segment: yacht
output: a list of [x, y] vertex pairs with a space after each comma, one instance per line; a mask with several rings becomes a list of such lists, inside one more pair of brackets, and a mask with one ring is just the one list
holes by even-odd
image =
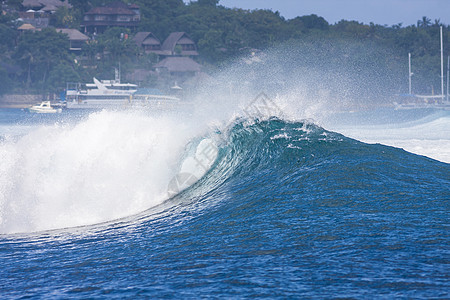
[[66, 90], [66, 107], [69, 109], [93, 109], [114, 108], [127, 107], [131, 102], [132, 96], [137, 90], [137, 85], [129, 83], [121, 83], [120, 79], [110, 80], [99, 80], [94, 77], [93, 79], [93, 83], [88, 83], [83, 85], [79, 83], [68, 83]]
[[174, 96], [163, 95], [158, 91], [154, 89], [138, 89], [137, 85], [129, 83], [120, 83], [120, 79], [110, 80], [99, 80], [94, 77], [93, 82], [88, 84], [70, 83], [67, 84], [65, 106], [69, 109], [110, 109], [132, 108], [170, 109], [178, 106], [181, 100]]
[[44, 101], [39, 104], [34, 105], [28, 108], [28, 109], [30, 112], [39, 113], [60, 113], [62, 112], [62, 108], [56, 108], [52, 107], [50, 101]]

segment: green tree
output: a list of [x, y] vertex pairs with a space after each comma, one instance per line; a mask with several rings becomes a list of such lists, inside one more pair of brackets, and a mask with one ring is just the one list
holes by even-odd
[[9, 77], [6, 70], [0, 67], [0, 95], [5, 94], [11, 91], [14, 85], [13, 82]]
[[307, 29], [311, 29], [326, 30], [330, 27], [327, 21], [322, 17], [320, 17], [314, 14], [310, 14], [312, 15], [308, 15], [300, 17], [299, 18], [299, 19]]
[[356, 38], [365, 38], [369, 36], [370, 32], [370, 26], [366, 25], [363, 24], [356, 21], [352, 21], [340, 20], [334, 27], [333, 25], [333, 30], [335, 30], [346, 36], [348, 36]]
[[83, 44], [82, 49], [82, 55], [87, 58], [87, 64], [90, 66], [94, 66], [96, 62], [97, 55], [104, 51], [103, 50], [99, 45], [98, 41], [96, 40], [90, 40]]
[[431, 25], [431, 19], [430, 19], [425, 16], [423, 16], [422, 19], [417, 21], [417, 27], [427, 28], [428, 27]]
[[100, 35], [98, 38], [99, 45], [99, 49], [103, 48], [105, 53], [107, 53], [109, 58], [115, 63], [120, 62], [118, 61], [124, 62], [129, 61], [135, 58], [138, 54], [139, 50], [135, 42], [132, 40], [129, 29], [118, 27], [114, 27], [106, 30], [104, 34]]
[[206, 6], [212, 6], [216, 7], [219, 2], [219, 0], [199, 0], [197, 1], [199, 5]]
[[61, 34], [50, 28], [46, 28], [41, 31], [31, 32], [26, 32], [20, 36], [17, 46], [17, 49], [13, 56], [27, 73], [26, 74], [26, 85], [27, 89], [31, 85], [40, 82], [44, 88], [47, 81], [47, 76], [53, 67], [65, 61], [69, 63], [73, 63], [73, 58], [69, 51], [69, 43], [67, 35]]
[[133, 2], [140, 6], [141, 16], [141, 20], [139, 28], [140, 31], [149, 31], [153, 32], [156, 36], [163, 40], [172, 32], [174, 31], [174, 27], [173, 20], [183, 12], [184, 4], [183, 0], [154, 0], [150, 1], [144, 0], [137, 0]]
[[51, 25], [57, 28], [79, 28], [80, 22], [82, 16], [79, 10], [71, 9], [64, 6], [59, 8], [58, 8], [55, 13], [51, 16], [51, 20], [50, 21]]
[[10, 27], [3, 24], [0, 24], [0, 40], [2, 40], [2, 43], [0, 43], [0, 57], [6, 54], [11, 50], [14, 48], [17, 35], [17, 31], [14, 30]]
[[48, 89], [52, 92], [56, 92], [60, 91], [65, 88], [67, 82], [80, 82], [80, 77], [79, 73], [75, 71], [73, 66], [63, 62], [55, 66], [51, 71], [49, 75], [48, 82]]
[[245, 38], [247, 46], [259, 48], [266, 48], [286, 39], [285, 33], [287, 26], [284, 19], [280, 16], [279, 12], [274, 12], [270, 10], [254, 10], [243, 17], [240, 21], [245, 29], [246, 28], [248, 33]]
[[218, 30], [211, 29], [200, 39], [198, 43], [198, 47], [202, 50], [202, 55], [209, 61], [219, 61], [222, 59], [221, 55], [226, 51], [225, 44], [223, 40], [223, 35], [224, 35], [222, 31]]
[[85, 13], [86, 12], [91, 8], [94, 6], [93, 1], [77, 0], [69, 0], [69, 3], [72, 5], [73, 9], [80, 11], [81, 13]]
[[19, 10], [23, 8], [22, 4], [23, 0], [9, 0], [5, 1], [8, 6], [17, 10]]

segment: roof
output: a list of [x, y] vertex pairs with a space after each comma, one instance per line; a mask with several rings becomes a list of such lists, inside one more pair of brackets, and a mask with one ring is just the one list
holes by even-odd
[[53, 11], [56, 11], [57, 9], [57, 7], [53, 5], [47, 5], [41, 9], [43, 10], [42, 11], [46, 12], [51, 11], [49, 12]]
[[188, 57], [167, 57], [152, 67], [157, 68], [165, 68], [170, 72], [199, 72], [201, 69], [201, 65], [196, 62], [192, 59]]
[[95, 7], [90, 10], [85, 14], [99, 14], [128, 15], [133, 15], [137, 14], [130, 9], [133, 8], [139, 8], [134, 6], [130, 6], [120, 1], [116, 1], [116, 2], [109, 3], [108, 5], [100, 7]]
[[69, 0], [60, 1], [62, 0], [23, 0], [22, 5], [23, 6], [28, 8], [29, 7], [39, 7], [52, 6], [57, 8], [60, 7], [72, 7], [71, 3], [70, 5], [68, 1]]
[[106, 7], [95, 7], [97, 8], [93, 8], [86, 13], [88, 15], [102, 15], [100, 14], [107, 15], [135, 15], [135, 13], [127, 8]]
[[145, 39], [142, 43], [144, 45], [159, 45], [161, 44], [159, 40], [157, 38], [153, 37], [149, 37]]
[[25, 23], [26, 24], [22, 24], [19, 28], [18, 26], [18, 30], [32, 30], [36, 29], [33, 25]]
[[120, 8], [124, 8], [128, 9], [129, 7], [128, 5], [121, 1], [115, 1], [105, 5], [105, 7]]
[[170, 53], [174, 52], [176, 44], [182, 39], [184, 44], [185, 44], [189, 43], [186, 41], [190, 40], [192, 44], [196, 44], [189, 37], [185, 32], [174, 32], [169, 35], [169, 36], [164, 42], [161, 49], [164, 51], [170, 51]]
[[177, 44], [193, 44], [194, 42], [189, 38], [185, 36], [183, 36], [178, 40]]
[[39, 2], [41, 1], [35, 0], [23, 0], [22, 5], [22, 6], [27, 7], [39, 7], [43, 5]]
[[133, 39], [139, 46], [144, 44], [147, 45], [157, 45], [161, 44], [158, 38], [151, 32], [138, 32]]
[[76, 40], [85, 41], [89, 40], [89, 37], [85, 35], [76, 29], [56, 29], [57, 32], [63, 33], [68, 35], [70, 41], [71, 40]]

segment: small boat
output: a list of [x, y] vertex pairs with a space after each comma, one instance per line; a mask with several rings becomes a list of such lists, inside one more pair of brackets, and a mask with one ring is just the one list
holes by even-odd
[[28, 109], [30, 112], [39, 113], [60, 113], [62, 112], [62, 108], [56, 108], [52, 107], [50, 101], [44, 101], [39, 104], [34, 105], [28, 108]]

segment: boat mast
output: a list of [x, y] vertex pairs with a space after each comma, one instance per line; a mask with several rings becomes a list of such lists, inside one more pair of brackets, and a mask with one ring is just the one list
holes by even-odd
[[409, 95], [413, 94], [412, 93], [411, 80], [412, 75], [411, 70], [411, 53], [408, 53], [409, 71]]
[[115, 72], [115, 83], [119, 83], [120, 85], [121, 81], [120, 75], [121, 73], [121, 67], [120, 62], [119, 60], [118, 68], [114, 68]]
[[442, 98], [444, 98], [444, 88], [443, 65], [443, 37], [442, 26], [440, 26], [440, 37], [441, 55], [441, 90]]
[[447, 72], [447, 85], [446, 100], [449, 101], [449, 83], [450, 67], [450, 56], [448, 56]]

